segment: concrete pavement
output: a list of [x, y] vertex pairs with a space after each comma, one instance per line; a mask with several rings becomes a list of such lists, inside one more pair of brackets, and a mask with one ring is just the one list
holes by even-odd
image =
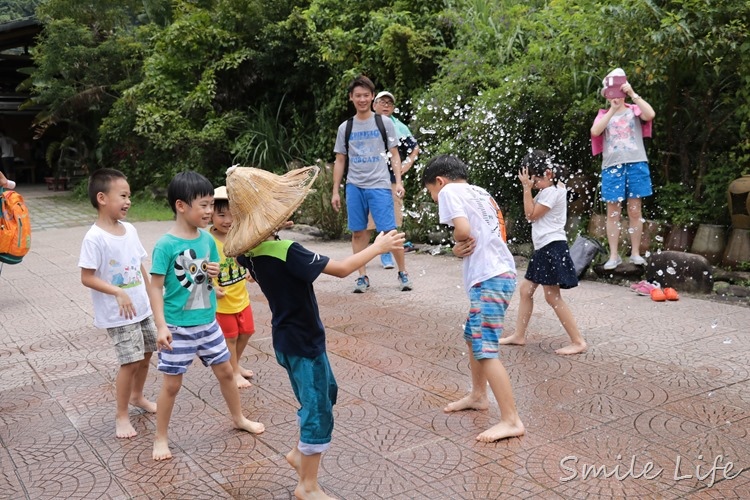
[[[477, 443], [473, 438], [498, 418], [497, 409], [445, 415], [440, 409], [470, 388], [470, 377], [461, 327], [468, 306], [460, 278], [460, 261], [454, 257], [408, 254], [407, 262], [416, 290], [398, 292], [395, 273], [371, 264], [372, 290], [363, 295], [350, 293], [355, 280], [323, 276], [315, 283], [332, 363], [340, 388], [332, 448], [322, 459], [320, 483], [328, 493], [341, 499], [410, 498], [448, 499], [625, 497], [658, 498], [742, 498], [750, 493], [750, 308], [717, 303], [683, 295], [678, 302], [656, 303], [621, 286], [587, 281], [564, 294], [591, 348], [585, 354], [563, 357], [553, 353], [566, 342], [565, 333], [539, 291], [526, 347], [503, 347], [500, 355], [510, 375], [519, 412], [528, 435], [492, 444]], [[28, 197], [34, 230], [31, 252], [20, 265], [3, 267], [0, 284], [0, 498], [239, 498], [256, 499], [291, 498], [296, 480], [283, 455], [297, 442], [296, 403], [284, 371], [276, 364], [271, 346], [269, 309], [258, 287], [249, 285], [257, 328], [242, 363], [256, 372], [252, 388], [240, 391], [246, 415], [267, 425], [265, 434], [253, 436], [233, 430], [212, 372], [197, 363], [188, 371], [173, 414], [170, 432], [173, 460], [156, 463], [150, 457], [156, 416], [131, 410], [139, 437], [125, 441], [114, 438], [114, 353], [106, 333], [92, 327], [91, 299], [80, 282], [77, 264], [80, 242], [94, 213], [59, 205], [55, 196]], [[337, 259], [350, 254], [347, 242], [325, 242], [304, 237], [306, 246]], [[148, 251], [170, 222], [135, 223]], [[155, 398], [162, 378], [153, 368], [146, 385], [147, 396]], [[505, 330], [513, 331], [518, 299], [513, 297]]]

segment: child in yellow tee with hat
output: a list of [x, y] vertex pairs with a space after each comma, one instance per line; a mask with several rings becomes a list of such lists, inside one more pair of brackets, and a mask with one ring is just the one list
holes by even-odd
[[252, 385], [247, 379], [254, 375], [252, 371], [244, 368], [240, 365], [241, 358], [251, 336], [255, 331], [254, 320], [248, 291], [246, 285], [247, 281], [252, 279], [246, 269], [242, 266], [232, 257], [227, 257], [224, 253], [224, 243], [233, 221], [232, 215], [229, 209], [229, 202], [226, 186], [220, 186], [215, 189], [211, 233], [216, 243], [220, 259], [220, 274], [215, 278], [217, 303], [216, 319], [222, 330], [231, 355], [230, 362], [238, 388], [246, 388]]

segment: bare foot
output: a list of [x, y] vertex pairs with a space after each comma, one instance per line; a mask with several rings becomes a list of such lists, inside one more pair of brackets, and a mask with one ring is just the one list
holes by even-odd
[[171, 459], [172, 457], [171, 451], [170, 451], [167, 440], [155, 439], [153, 449], [152, 456], [154, 460], [159, 461]]
[[251, 378], [254, 377], [254, 373], [252, 370], [243, 368], [244, 367], [240, 367], [240, 373], [243, 377], [247, 378]]
[[509, 424], [504, 422], [500, 422], [477, 436], [475, 440], [488, 443], [512, 437], [517, 437], [525, 434], [525, 428], [520, 421], [514, 424]]
[[507, 337], [501, 337], [499, 340], [499, 344], [504, 345], [525, 345], [526, 342], [525, 337], [521, 337], [520, 335], [514, 334]]
[[299, 500], [335, 500], [334, 497], [331, 497], [326, 494], [320, 489], [312, 491], [306, 491], [301, 484], [298, 484], [294, 491], [295, 498]]
[[235, 376], [235, 382], [238, 388], [240, 389], [252, 387], [252, 385], [246, 378], [239, 374], [238, 374], [236, 375]]
[[584, 342], [580, 344], [572, 344], [556, 350], [556, 354], [563, 355], [568, 355], [581, 353], [587, 351], [587, 344]]
[[157, 407], [156, 403], [148, 400], [142, 395], [138, 397], [131, 397], [130, 402], [129, 400], [130, 405], [140, 408], [145, 411], [149, 413], [156, 413]]
[[241, 421], [234, 424], [235, 428], [239, 430], [243, 430], [250, 433], [255, 434], [260, 434], [264, 432], [265, 428], [263, 424], [259, 422], [255, 422], [248, 419], [243, 416]]
[[116, 438], [131, 438], [137, 436], [137, 432], [132, 425], [128, 417], [122, 418], [116, 418]]
[[470, 394], [455, 402], [449, 404], [442, 410], [446, 413], [448, 413], [465, 410], [488, 410], [488, 401], [487, 397], [477, 398]]
[[[327, 496], [316, 483], [316, 490], [307, 491], [300, 481], [295, 489], [294, 494], [297, 499], [331, 499], [334, 497]], [[296, 447], [289, 452], [285, 457], [287, 461], [295, 470], [301, 479], [302, 457], [301, 453]]]

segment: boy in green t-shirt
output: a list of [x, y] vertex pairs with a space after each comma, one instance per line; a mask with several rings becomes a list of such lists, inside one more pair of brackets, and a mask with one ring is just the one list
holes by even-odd
[[204, 176], [187, 170], [176, 175], [168, 186], [168, 199], [175, 216], [175, 225], [154, 246], [151, 271], [152, 305], [157, 331], [157, 344], [159, 351], [158, 370], [165, 374], [157, 405], [157, 420], [153, 454], [154, 460], [164, 460], [172, 457], [168, 444], [168, 427], [176, 396], [181, 387], [183, 375], [197, 353], [205, 366], [210, 366], [219, 382], [221, 390], [230, 411], [235, 428], [256, 434], [264, 431], [263, 424], [248, 420], [242, 413], [238, 388], [234, 382], [234, 374], [229, 362], [230, 356], [222, 331], [215, 319], [216, 299], [211, 281], [219, 274], [218, 253], [214, 240], [207, 232], [200, 230], [209, 224], [213, 210], [213, 186]]

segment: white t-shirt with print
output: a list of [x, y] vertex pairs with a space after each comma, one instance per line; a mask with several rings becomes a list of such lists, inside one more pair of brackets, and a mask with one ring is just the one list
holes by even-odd
[[567, 241], [567, 237], [565, 231], [565, 227], [567, 215], [567, 190], [563, 184], [559, 183], [557, 186], [550, 186], [541, 190], [535, 198], [535, 202], [550, 208], [544, 216], [532, 223], [532, 240], [535, 251], [554, 241]]
[[502, 238], [497, 212], [498, 207], [493, 198], [483, 188], [462, 182], [452, 182], [445, 185], [438, 194], [439, 219], [441, 223], [453, 226], [453, 219], [460, 217], [467, 218], [471, 228], [471, 236], [477, 241], [473, 254], [463, 259], [463, 277], [467, 294], [473, 285], [504, 273], [516, 272], [515, 263], [512, 255]]
[[141, 270], [142, 263], [148, 258], [148, 254], [140, 242], [135, 227], [128, 222], [120, 222], [125, 229], [125, 234], [120, 236], [110, 233], [93, 224], [83, 239], [78, 266], [84, 269], [95, 269], [95, 276], [110, 284], [124, 289], [129, 296], [135, 308], [136, 317], [128, 319], [120, 315], [119, 308], [115, 296], [91, 289], [94, 312], [94, 325], [98, 328], [111, 328], [139, 322], [152, 314], [144, 279]]

